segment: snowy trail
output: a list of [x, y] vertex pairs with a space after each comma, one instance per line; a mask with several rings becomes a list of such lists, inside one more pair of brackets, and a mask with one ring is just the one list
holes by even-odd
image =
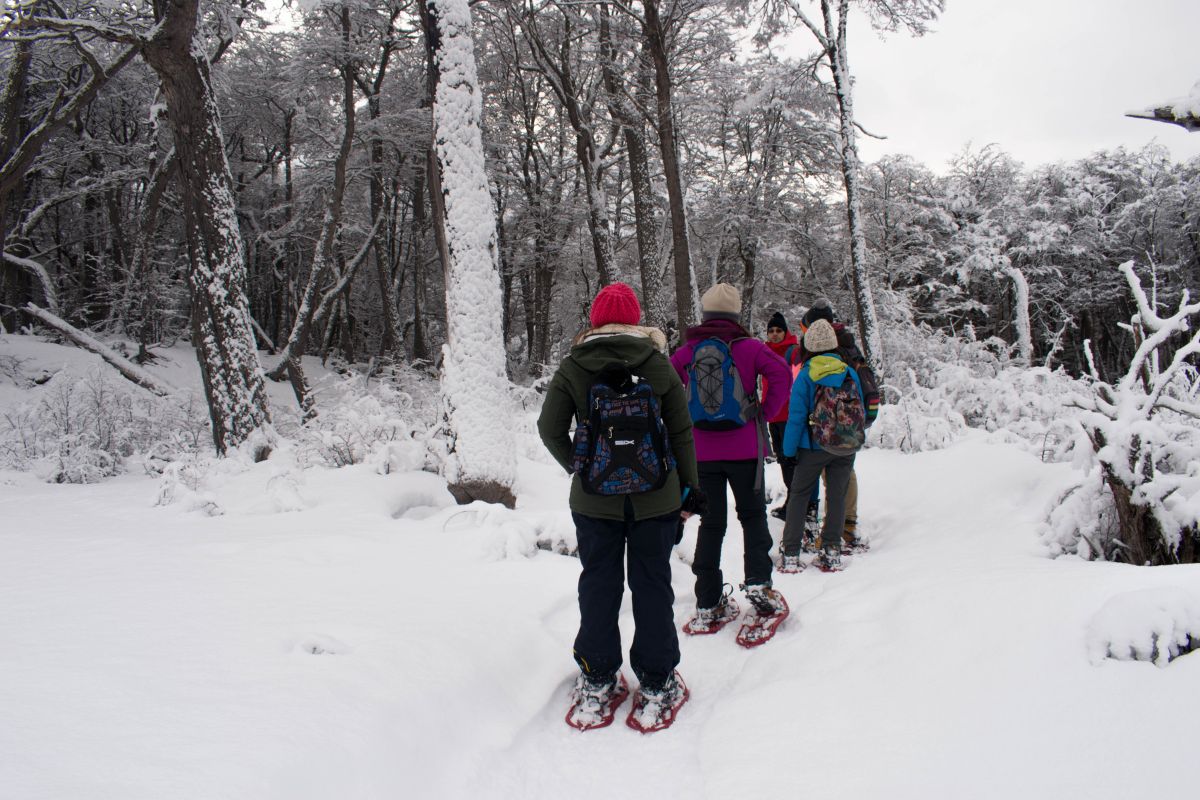
[[[522, 510], [450, 507], [434, 475], [377, 475], [364, 467], [305, 471], [293, 490], [303, 510], [277, 513], [279, 483], [268, 463], [231, 478], [214, 492], [224, 517], [153, 506], [156, 482], [130, 475], [95, 486], [49, 486], [26, 475], [0, 474], [0, 710], [0, 780], [5, 796], [25, 798], [476, 798], [796, 796], [855, 798], [1128, 798], [1153, 783], [1160, 792], [1188, 796], [1188, 772], [1151, 766], [1189, 764], [1200, 727], [1200, 657], [1188, 656], [1163, 669], [1140, 663], [1089, 663], [1083, 637], [1087, 623], [1108, 597], [1140, 587], [1196, 585], [1196, 566], [1150, 570], [1045, 558], [1034, 525], [1070, 474], [1066, 465], [1044, 465], [1023, 451], [973, 437], [947, 450], [915, 456], [869, 449], [860, 456], [861, 518], [874, 547], [842, 573], [776, 576], [793, 612], [773, 642], [750, 652], [735, 645], [736, 625], [712, 637], [683, 637], [681, 670], [693, 696], [670, 731], [644, 737], [622, 725], [581, 734], [563, 724], [572, 669], [577, 560], [529, 548], [531, 526], [564, 523], [565, 478], [544, 463], [522, 461]], [[692, 575], [680, 559], [674, 561], [677, 623], [692, 612]], [[741, 582], [740, 534], [734, 525], [723, 554], [727, 582]], [[621, 621], [627, 643], [632, 631], [628, 600]]]

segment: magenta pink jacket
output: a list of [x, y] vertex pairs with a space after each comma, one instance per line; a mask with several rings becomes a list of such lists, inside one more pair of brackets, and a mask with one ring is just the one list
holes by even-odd
[[[764, 420], [769, 420], [779, 412], [788, 399], [792, 381], [791, 371], [782, 358], [771, 351], [764, 342], [752, 337], [735, 321], [715, 319], [686, 330], [687, 342], [672, 355], [670, 361], [686, 387], [689, 381], [688, 368], [691, 363], [695, 345], [709, 338], [719, 338], [727, 342], [737, 339], [731, 346], [734, 362], [747, 394], [755, 394], [759, 375], [766, 377], [767, 395], [759, 400]], [[760, 445], [757, 424], [749, 424], [730, 431], [693, 430], [697, 461], [750, 460], [770, 452], [770, 442]]]

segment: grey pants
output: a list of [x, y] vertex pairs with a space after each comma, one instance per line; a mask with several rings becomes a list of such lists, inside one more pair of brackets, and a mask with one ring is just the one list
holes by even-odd
[[824, 470], [826, 478], [826, 512], [822, 527], [822, 544], [833, 543], [833, 547], [839, 547], [845, 522], [847, 493], [856, 455], [837, 456], [822, 450], [801, 449], [797, 453], [797, 461], [793, 478], [783, 536], [783, 552], [788, 555], [800, 554], [807, 501]]

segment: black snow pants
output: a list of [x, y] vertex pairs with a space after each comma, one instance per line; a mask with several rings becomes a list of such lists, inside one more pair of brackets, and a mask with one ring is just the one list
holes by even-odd
[[673, 614], [674, 595], [671, 583], [671, 557], [680, 514], [674, 512], [664, 516], [634, 521], [630, 513], [625, 520], [610, 520], [573, 513], [582, 568], [578, 586], [580, 625], [574, 646], [575, 660], [586, 674], [601, 677], [615, 673], [622, 665], [622, 648], [618, 619], [624, 591], [626, 552], [628, 556], [628, 581], [631, 592], [635, 631], [630, 653], [630, 664], [640, 683], [652, 686], [664, 683], [680, 661], [680, 654]]
[[730, 461], [701, 461], [698, 465], [700, 487], [708, 498], [708, 510], [701, 522], [693, 565], [697, 608], [711, 608], [719, 603], [724, 582], [721, 566], [721, 552], [728, 520], [727, 484], [733, 491], [738, 519], [742, 526], [744, 538], [744, 580], [747, 585], [771, 584], [772, 564], [769, 556], [772, 541], [767, 522], [765, 494], [761, 486], [755, 490], [757, 459]]

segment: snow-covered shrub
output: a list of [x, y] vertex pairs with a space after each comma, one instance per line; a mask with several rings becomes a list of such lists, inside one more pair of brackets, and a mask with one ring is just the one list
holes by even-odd
[[1200, 376], [1192, 362], [1200, 352], [1200, 333], [1193, 324], [1200, 319], [1200, 303], [1189, 304], [1186, 290], [1172, 316], [1160, 318], [1133, 270], [1132, 261], [1120, 265], [1139, 308], [1127, 327], [1138, 346], [1125, 374], [1115, 384], [1105, 383], [1093, 369], [1091, 392], [1078, 396], [1082, 427], [1088, 446], [1081, 448], [1077, 464], [1084, 474], [1077, 488], [1051, 510], [1043, 536], [1053, 551], [1141, 564], [1189, 563], [1200, 559]]
[[31, 407], [27, 405], [4, 414], [0, 440], [0, 449], [7, 464], [20, 468], [31, 468], [46, 480], [61, 483], [93, 483], [118, 472], [123, 459], [134, 452], [139, 432], [132, 398], [99, 369], [94, 369], [82, 380], [64, 371], [48, 381], [39, 402]]
[[145, 453], [147, 468], [156, 471], [151, 465], [165, 463], [181, 454], [212, 446], [204, 403], [191, 394], [159, 399], [115, 377], [108, 369], [97, 366], [81, 377], [67, 369], [59, 371], [42, 385], [36, 398], [0, 415], [0, 464], [16, 469], [31, 470], [48, 481], [60, 483], [92, 483], [121, 472], [129, 456]]
[[206, 455], [192, 454], [183, 456], [166, 464], [161, 471], [156, 504], [162, 506], [180, 503], [189, 511], [199, 511], [208, 516], [218, 516], [224, 513], [207, 485], [207, 476], [214, 459]]
[[980, 343], [909, 325], [899, 325], [890, 332], [882, 387], [885, 403], [871, 432], [871, 442], [908, 451], [938, 449], [953, 443], [971, 427], [991, 431], [1037, 452], [1045, 461], [1066, 459], [1075, 441], [1070, 413], [1063, 413], [1078, 390], [1078, 382], [1061, 371], [1024, 367], [1010, 360], [1006, 343], [993, 338]]
[[[1119, 539], [1120, 529], [1112, 496], [1099, 469], [1088, 469], [1079, 481], [1054, 501], [1048, 512], [1042, 536], [1052, 555], [1074, 554], [1089, 560], [1108, 558], [1113, 548], [1112, 542]], [[1089, 460], [1086, 445], [1078, 450], [1080, 460], [1085, 462]]]
[[16, 356], [10, 354], [0, 353], [0, 380], [5, 381], [17, 386], [24, 387], [28, 382], [28, 378], [24, 375], [23, 364], [24, 360]]
[[537, 431], [537, 421], [545, 395], [545, 389], [553, 375], [552, 369], [526, 386], [514, 385], [512, 392], [515, 411], [513, 422], [513, 433], [519, 457], [551, 463], [553, 459], [546, 450]]
[[940, 449], [949, 445], [963, 434], [967, 427], [964, 417], [943, 397], [935, 390], [920, 385], [914, 371], [908, 370], [906, 383], [902, 385], [894, 381], [885, 382], [881, 388], [887, 401], [869, 432], [869, 442], [879, 446], [913, 452]]
[[301, 461], [314, 461], [336, 467], [372, 462], [381, 473], [427, 469], [432, 466], [431, 447], [436, 425], [435, 386], [432, 380], [411, 369], [394, 368], [374, 378], [348, 371], [330, 376], [312, 389], [318, 414], [314, 418], [292, 430], [282, 421], [280, 427], [295, 437], [301, 445]]
[[1200, 646], [1200, 593], [1194, 588], [1181, 586], [1156, 588], [1123, 593], [1110, 598], [1091, 620], [1087, 632], [1087, 645], [1091, 662], [1096, 665], [1106, 659], [1149, 661], [1160, 667]]

